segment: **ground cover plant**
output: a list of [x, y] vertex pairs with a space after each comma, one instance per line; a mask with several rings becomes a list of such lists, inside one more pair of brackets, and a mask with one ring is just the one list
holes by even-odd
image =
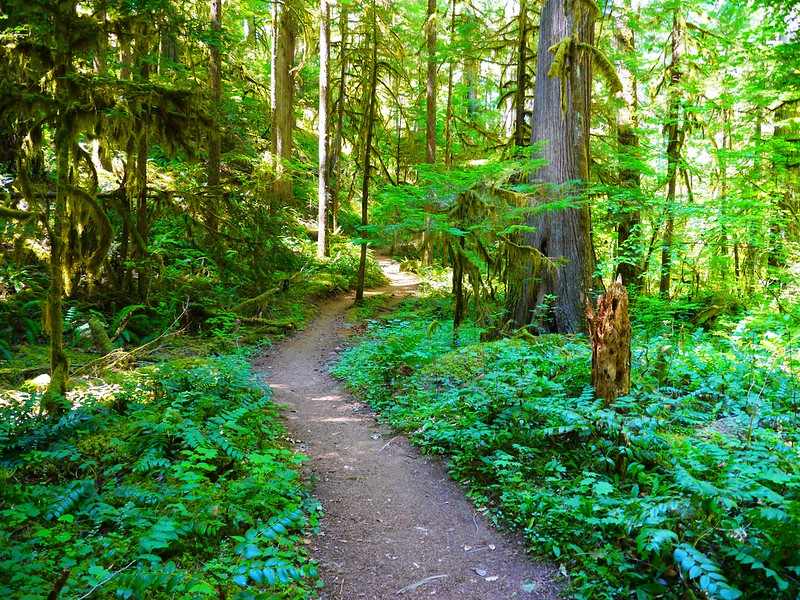
[[225, 356], [173, 360], [121, 376], [116, 383], [95, 382], [72, 398], [80, 404], [59, 419], [38, 414], [38, 393], [2, 392], [0, 435], [0, 596], [29, 599], [44, 598], [306, 598], [316, 586], [316, 569], [307, 556], [305, 536], [317, 527], [319, 505], [307, 492], [295, 469], [303, 459], [283, 447], [283, 429], [268, 390], [253, 382], [245, 352]]
[[800, 400], [798, 332], [790, 317], [742, 315], [709, 331], [668, 318], [659, 302], [640, 303], [641, 319], [634, 324], [634, 390], [610, 405], [594, 399], [589, 383], [590, 349], [584, 336], [519, 336], [481, 344], [474, 330], [462, 333], [454, 349], [451, 324], [442, 316], [442, 300], [418, 300], [384, 323], [373, 322], [362, 343], [346, 352], [333, 371], [382, 412], [383, 417], [406, 432], [427, 452], [449, 454], [453, 476], [468, 485], [472, 498], [500, 522], [523, 532], [533, 551], [562, 563], [571, 576], [573, 595], [578, 598], [795, 598], [800, 590], [799, 485], [797, 444], [800, 440], [797, 411]]

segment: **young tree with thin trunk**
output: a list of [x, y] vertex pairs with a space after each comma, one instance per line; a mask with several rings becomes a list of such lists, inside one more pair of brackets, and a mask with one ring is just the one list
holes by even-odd
[[661, 298], [669, 298], [672, 273], [674, 234], [676, 211], [676, 199], [681, 156], [685, 133], [682, 122], [681, 105], [682, 57], [684, 53], [684, 42], [685, 26], [681, 3], [674, 9], [670, 48], [670, 63], [666, 74], [668, 90], [667, 122], [665, 126], [667, 141], [667, 191], [664, 210], [665, 214], [661, 250], [661, 270], [659, 291]]
[[528, 51], [527, 44], [528, 25], [527, 10], [527, 0], [520, 0], [520, 6], [518, 19], [519, 23], [519, 27], [517, 45], [517, 78], [515, 96], [515, 123], [514, 142], [517, 147], [526, 146], [529, 140], [526, 140], [524, 122], [526, 103], [527, 73], [527, 55]]
[[339, 55], [340, 67], [338, 86], [338, 96], [336, 104], [336, 127], [330, 163], [330, 177], [334, 179], [331, 194], [330, 217], [331, 231], [335, 232], [338, 227], [339, 197], [341, 190], [342, 168], [341, 159], [343, 144], [344, 119], [346, 98], [347, 68], [347, 49], [349, 13], [347, 5], [341, 4], [339, 12], [339, 24], [340, 40]]
[[319, 141], [318, 156], [319, 160], [318, 203], [318, 224], [317, 257], [321, 259], [328, 255], [328, 239], [327, 234], [329, 194], [329, 163], [328, 159], [329, 137], [329, 113], [328, 109], [329, 97], [330, 28], [330, 12], [328, 0], [320, 0], [320, 39], [319, 43], [320, 53], [319, 93], [318, 136]]
[[210, 45], [209, 75], [212, 101], [215, 111], [215, 119], [208, 132], [207, 192], [208, 196], [205, 209], [206, 225], [212, 235], [216, 233], [218, 228], [218, 221], [217, 216], [218, 208], [215, 199], [219, 191], [221, 180], [221, 139], [219, 117], [219, 113], [222, 96], [221, 91], [222, 76], [221, 61], [222, 26], [222, 0], [210, 0], [210, 19], [212, 38]]
[[286, 0], [276, 1], [277, 10], [275, 36], [274, 70], [272, 74], [274, 89], [274, 99], [272, 109], [272, 135], [275, 176], [273, 191], [279, 204], [285, 206], [293, 202], [293, 195], [291, 179], [288, 165], [292, 158], [293, 144], [293, 131], [295, 123], [294, 106], [296, 31], [297, 16], [295, 7]]
[[[366, 126], [361, 196], [361, 224], [364, 229], [368, 224], [368, 210], [372, 152], [372, 145], [377, 99], [378, 69], [378, 41], [379, 41], [375, 0], [371, 0], [368, 10], [371, 32], [370, 30], [371, 43], [369, 63], [369, 86], [366, 91], [366, 99], [367, 109], [364, 117]], [[367, 242], [362, 240], [361, 245], [356, 294], [355, 300], [358, 304], [363, 300], [366, 269]]]
[[[425, 25], [426, 35], [427, 57], [426, 92], [426, 145], [425, 164], [436, 164], [436, 144], [437, 122], [436, 116], [437, 106], [436, 98], [437, 92], [437, 63], [436, 58], [437, 36], [437, 5], [436, 0], [427, 0], [427, 16]], [[421, 247], [421, 261], [423, 265], [431, 265], [433, 256], [433, 238], [430, 230], [431, 222], [431, 216], [426, 216]], [[429, 203], [426, 207], [426, 212], [430, 213], [434, 209]]]

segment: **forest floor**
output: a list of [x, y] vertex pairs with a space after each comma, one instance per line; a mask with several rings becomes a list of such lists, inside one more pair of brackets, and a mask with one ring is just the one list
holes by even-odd
[[[323, 303], [318, 318], [300, 333], [286, 339], [257, 356], [253, 361], [254, 373], [273, 388], [275, 402], [285, 407], [286, 426], [299, 451], [310, 458], [305, 475], [315, 481], [314, 493], [324, 507], [320, 535], [312, 541], [312, 556], [318, 561], [323, 587], [320, 598], [332, 600], [444, 598], [463, 600], [556, 599], [564, 581], [555, 566], [538, 564], [526, 555], [521, 541], [492, 528], [466, 496], [465, 490], [450, 478], [444, 461], [421, 454], [408, 440], [377, 421], [369, 407], [350, 397], [326, 369], [358, 327], [347, 323], [346, 316], [354, 298], [343, 297]], [[391, 284], [370, 294], [391, 293], [390, 304], [416, 291], [417, 281], [392, 261], [381, 260]]]

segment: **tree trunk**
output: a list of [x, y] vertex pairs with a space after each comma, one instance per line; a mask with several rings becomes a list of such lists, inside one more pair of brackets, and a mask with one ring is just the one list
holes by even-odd
[[[221, 72], [222, 16], [222, 0], [210, 0], [211, 35], [209, 71], [212, 102], [214, 107], [214, 121], [209, 129], [208, 136], [207, 190], [208, 194], [205, 215], [207, 227], [212, 236], [217, 233], [218, 226], [216, 198], [218, 194], [221, 181], [221, 136], [220, 132], [221, 86], [222, 77]], [[219, 245], [214, 243], [215, 248]]]
[[70, 158], [74, 132], [74, 115], [67, 108], [69, 97], [68, 82], [73, 66], [73, 59], [70, 47], [70, 24], [75, 20], [74, 6], [71, 0], [62, 0], [58, 3], [54, 34], [57, 47], [54, 78], [56, 99], [61, 102], [54, 135], [56, 166], [56, 195], [52, 210], [52, 225], [48, 224], [48, 235], [51, 249], [50, 258], [50, 287], [45, 306], [44, 328], [50, 337], [50, 381], [41, 402], [42, 409], [51, 415], [63, 414], [68, 408], [66, 394], [69, 377], [69, 361], [63, 349], [63, 301], [65, 274], [65, 253], [68, 236], [68, 198], [71, 168]]
[[[377, 19], [374, 0], [371, 0], [369, 7], [371, 17], [372, 39], [369, 88], [367, 97], [368, 107], [366, 115], [366, 135], [363, 171], [361, 207], [361, 223], [363, 228], [368, 225], [368, 205], [371, 165], [372, 143], [377, 96], [377, 50], [378, 38]], [[361, 247], [356, 296], [355, 301], [360, 304], [363, 300], [366, 266], [367, 242], [363, 240]]]
[[[134, 250], [133, 257], [137, 267], [138, 296], [146, 300], [149, 290], [149, 274], [146, 262], [148, 251], [149, 223], [147, 205], [147, 170], [148, 148], [148, 128], [144, 120], [139, 118], [135, 127], [137, 148], [136, 155], [135, 185], [136, 209], [136, 232], [133, 246]], [[150, 78], [150, 49], [147, 31], [142, 31], [136, 42], [137, 62], [137, 71], [142, 82], [146, 85]], [[141, 106], [139, 110], [150, 111], [150, 107]]]
[[527, 76], [527, 5], [526, 0], [520, 0], [518, 44], [517, 53], [518, 53], [517, 64], [517, 87], [515, 95], [515, 112], [516, 110], [514, 144], [519, 147], [527, 145], [528, 140], [525, 135], [525, 129], [524, 125]]
[[[436, 0], [428, 0], [427, 5], [426, 35], [427, 49], [426, 105], [426, 151], [425, 164], [436, 164], [436, 114], [437, 70], [436, 56], [437, 36], [436, 22], [437, 16], [437, 7]], [[434, 209], [429, 202], [426, 207], [425, 228], [423, 232], [421, 248], [421, 263], [424, 267], [432, 264], [433, 252], [433, 235], [430, 230], [431, 220], [430, 213]]]
[[[616, 118], [618, 153], [622, 162], [618, 171], [620, 189], [617, 226], [617, 263], [616, 276], [621, 277], [623, 286], [641, 286], [642, 269], [639, 254], [641, 250], [641, 215], [637, 205], [636, 198], [640, 190], [640, 176], [637, 168], [628, 165], [639, 157], [637, 80], [634, 73], [626, 66], [626, 60], [621, 60], [618, 66], [622, 90], [619, 94], [624, 103]], [[627, 0], [624, 10], [615, 21], [614, 39], [616, 50], [623, 56], [628, 58], [636, 55], [634, 34], [629, 24], [629, 19], [631, 11], [630, 0]]]
[[[454, 76], [454, 61], [452, 56], [449, 58], [447, 99], [444, 129], [445, 151], [444, 163], [447, 168], [452, 164], [452, 121], [454, 113], [453, 100]], [[456, 0], [452, 0], [451, 11], [450, 32], [451, 42], [455, 39], [456, 33]]]
[[331, 196], [331, 231], [336, 231], [338, 226], [339, 195], [340, 197], [342, 171], [341, 160], [343, 141], [343, 132], [344, 110], [346, 95], [347, 51], [347, 34], [349, 18], [346, 5], [340, 5], [340, 12], [340, 63], [339, 86], [336, 120], [336, 129], [331, 168], [331, 172], [334, 180]]
[[318, 224], [317, 257], [321, 259], [328, 255], [327, 220], [329, 196], [329, 167], [328, 162], [329, 114], [328, 110], [329, 94], [330, 25], [330, 13], [328, 0], [320, 0], [320, 53], [318, 134], [319, 142], [318, 152], [319, 162], [318, 201]]
[[[594, 16], [579, 3], [546, 0], [541, 13], [532, 135], [532, 144], [537, 148], [535, 156], [546, 162], [532, 178], [541, 190], [534, 202], [535, 211], [525, 221], [530, 228], [522, 234], [523, 244], [536, 249], [553, 264], [554, 268], [541, 268], [540, 260], [530, 259], [520, 264], [510, 273], [507, 310], [514, 327], [525, 327], [533, 321], [534, 312], [539, 313], [538, 326], [542, 331], [572, 333], [586, 329], [585, 308], [595, 266], [592, 246], [589, 208], [584, 197], [588, 171], [591, 74], [589, 53], [578, 48], [576, 42], [592, 44]], [[554, 62], [554, 53], [548, 50], [559, 43], [568, 45], [562, 64], [550, 72]], [[554, 209], [547, 205], [557, 201], [561, 207]], [[545, 306], [549, 307], [545, 314], [540, 314]]]
[[592, 309], [591, 302], [587, 303], [587, 315], [590, 333], [592, 353], [591, 383], [594, 388], [596, 397], [611, 403], [619, 397], [630, 393], [631, 354], [631, 328], [628, 309], [628, 293], [619, 278], [616, 283], [612, 284], [606, 293], [598, 297], [596, 315]]
[[676, 206], [677, 183], [684, 133], [681, 123], [680, 105], [681, 97], [680, 86], [682, 77], [681, 62], [685, 25], [679, 4], [673, 15], [673, 27], [671, 37], [671, 58], [669, 68], [667, 72], [669, 101], [668, 110], [668, 120], [665, 129], [667, 136], [667, 193], [665, 201], [665, 218], [661, 250], [661, 272], [659, 290], [661, 298], [669, 298], [670, 294]]
[[284, 1], [278, 5], [278, 10], [276, 37], [275, 68], [273, 75], [275, 90], [272, 124], [273, 142], [273, 151], [275, 162], [275, 180], [272, 188], [277, 200], [283, 207], [293, 202], [293, 190], [288, 166], [292, 156], [292, 137], [295, 120], [294, 115], [294, 67], [296, 40], [296, 19], [292, 9]]

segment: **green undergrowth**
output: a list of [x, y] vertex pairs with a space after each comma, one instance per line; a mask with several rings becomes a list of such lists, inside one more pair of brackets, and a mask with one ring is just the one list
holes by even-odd
[[82, 404], [58, 420], [37, 415], [37, 394], [2, 392], [0, 418], [0, 595], [17, 599], [66, 598], [308, 598], [318, 583], [316, 569], [306, 552], [307, 536], [317, 528], [319, 505], [308, 494], [296, 470], [303, 458], [285, 448], [279, 415], [268, 390], [253, 383], [245, 352], [225, 356], [174, 360], [124, 375], [114, 384], [95, 384], [81, 395]]
[[369, 400], [396, 427], [407, 432], [427, 452], [449, 454], [453, 477], [468, 485], [472, 499], [502, 523], [523, 533], [533, 552], [563, 564], [570, 573], [573, 596], [579, 598], [793, 598], [800, 593], [800, 431], [799, 337], [788, 321], [774, 317], [749, 317], [721, 325], [713, 332], [679, 326], [645, 314], [634, 329], [633, 393], [609, 405], [594, 399], [589, 383], [590, 351], [583, 337], [555, 336], [478, 343], [476, 329], [463, 330], [454, 348], [451, 322], [442, 318], [441, 300], [428, 305], [418, 301], [384, 323], [372, 323], [361, 344], [344, 353], [334, 371], [357, 394]]

